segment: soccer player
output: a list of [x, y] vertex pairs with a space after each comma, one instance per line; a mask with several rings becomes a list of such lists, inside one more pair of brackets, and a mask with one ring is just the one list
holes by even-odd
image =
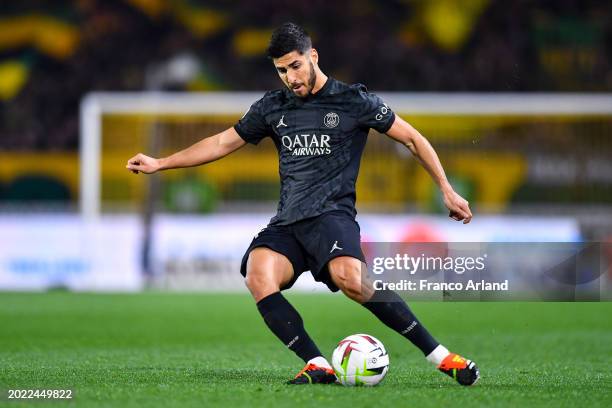
[[348, 85], [325, 75], [320, 68], [318, 51], [312, 47], [310, 36], [297, 24], [285, 23], [273, 32], [267, 52], [285, 88], [267, 92], [252, 105], [236, 125], [165, 158], [152, 158], [140, 153], [129, 159], [126, 167], [134, 173], [142, 172], [148, 174], [161, 170], [201, 165], [222, 158], [248, 143], [257, 144], [265, 137], [271, 137], [278, 151], [281, 189], [277, 213], [263, 230], [256, 235], [243, 257], [241, 272], [266, 325], [283, 343], [307, 364], [289, 383], [294, 384], [331, 383], [335, 381], [334, 371], [306, 331], [301, 316], [280, 292], [292, 286], [302, 272], [310, 270], [316, 281], [325, 283], [332, 291], [340, 290], [351, 299], [363, 305], [385, 324], [406, 338], [422, 351], [428, 361], [463, 385], [472, 385], [479, 379], [479, 370], [473, 362], [451, 352], [432, 337], [399, 295], [390, 290], [376, 291], [366, 282], [362, 282], [362, 265], [365, 261], [360, 245], [360, 230], [355, 218], [355, 186], [361, 157], [370, 127], [383, 133], [407, 147], [429, 173], [441, 191], [452, 218], [467, 225], [472, 217], [468, 202], [453, 190], [434, 149], [420, 133], [393, 112], [383, 101], [360, 84]]

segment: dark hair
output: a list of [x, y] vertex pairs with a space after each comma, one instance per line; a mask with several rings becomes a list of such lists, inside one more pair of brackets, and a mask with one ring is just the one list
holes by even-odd
[[296, 24], [290, 22], [286, 22], [272, 32], [272, 34], [267, 51], [268, 56], [271, 58], [278, 58], [293, 51], [297, 51], [301, 56], [312, 47], [311, 39], [307, 32], [303, 28]]

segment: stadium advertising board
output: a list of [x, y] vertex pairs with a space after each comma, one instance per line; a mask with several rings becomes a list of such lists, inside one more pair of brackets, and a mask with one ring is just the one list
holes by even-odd
[[142, 281], [138, 259], [138, 249], [139, 235], [138, 220], [134, 217], [110, 217], [95, 225], [83, 224], [78, 216], [43, 216], [17, 217], [0, 216], [0, 290], [42, 290], [54, 288], [81, 291], [132, 291], [141, 289]]
[[[163, 287], [186, 290], [244, 290], [242, 278], [238, 272], [242, 255], [257, 232], [268, 223], [267, 215], [232, 214], [200, 217], [166, 215], [157, 217], [154, 232], [154, 255], [155, 275], [161, 279], [157, 282]], [[463, 242], [479, 243], [484, 242], [500, 243], [517, 242], [575, 242], [581, 240], [578, 224], [571, 218], [512, 217], [484, 216], [472, 221], [470, 229], [462, 229], [460, 224], [448, 223], [447, 217], [382, 215], [362, 215], [357, 218], [361, 226], [362, 247], [366, 255], [378, 252], [383, 256], [380, 243]], [[325, 286], [315, 282], [308, 273], [299, 279], [294, 288], [306, 291], [326, 290]]]
[[[140, 218], [135, 216], [105, 216], [101, 223], [85, 224], [77, 216], [31, 217], [23, 218], [0, 217], [0, 288], [7, 290], [43, 290], [51, 288], [62, 288], [78, 291], [132, 291], [142, 289], [145, 278], [142, 271], [142, 228]], [[573, 244], [576, 248], [558, 248], [549, 242], [581, 242], [578, 224], [570, 218], [514, 217], [480, 217], [474, 220], [469, 230], [462, 229], [459, 224], [448, 223], [444, 217], [383, 215], [361, 215], [359, 219], [364, 250], [371, 270], [375, 264], [375, 258], [388, 258], [412, 243], [444, 243], [446, 254], [452, 249], [456, 253], [489, 252], [496, 255], [488, 261], [488, 276], [501, 281], [513, 279], [513, 290], [527, 290], [533, 283], [533, 267], [550, 261], [546, 257], [558, 251], [584, 253], [580, 244]], [[191, 216], [161, 215], [155, 218], [152, 249], [152, 281], [154, 286], [165, 289], [207, 291], [245, 291], [243, 279], [238, 272], [242, 256], [252, 238], [269, 221], [266, 214], [220, 214], [213, 216]], [[324, 286], [315, 282], [308, 273], [295, 284], [295, 289], [309, 292], [326, 290]], [[382, 282], [404, 281], [400, 271], [387, 271], [376, 276]], [[531, 250], [533, 256], [520, 258], [534, 260], [530, 265], [520, 264], [511, 256], [518, 248], [523, 252]], [[430, 289], [415, 294], [425, 294], [427, 299], [442, 299], [442, 291]], [[448, 282], [447, 276], [429, 273], [428, 279], [438, 282]], [[462, 294], [456, 292], [456, 299], [473, 298], [474, 293]], [[454, 277], [469, 278], [470, 274]], [[442, 244], [423, 244], [438, 247]]]

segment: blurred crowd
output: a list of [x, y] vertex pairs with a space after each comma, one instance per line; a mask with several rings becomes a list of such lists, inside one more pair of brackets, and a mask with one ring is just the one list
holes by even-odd
[[214, 90], [262, 90], [279, 87], [280, 83], [265, 56], [265, 50], [271, 30], [282, 22], [292, 20], [305, 26], [321, 56], [320, 66], [327, 73], [346, 82], [361, 82], [378, 91], [566, 91], [599, 92], [612, 90], [612, 3], [592, 0], [507, 1], [495, 0], [385, 0], [330, 1], [316, 0], [289, 3], [278, 0], [194, 1], [186, 0], [22, 0], [0, 2], [0, 150], [75, 150], [78, 146], [78, 104], [85, 93], [98, 90], [118, 91], [154, 89], [197, 91]]

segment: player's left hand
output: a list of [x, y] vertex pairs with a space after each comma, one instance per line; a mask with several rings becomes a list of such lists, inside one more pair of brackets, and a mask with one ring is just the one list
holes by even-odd
[[444, 202], [445, 206], [449, 209], [449, 217], [450, 217], [457, 221], [463, 221], [463, 224], [466, 224], [470, 222], [472, 218], [472, 213], [469, 207], [469, 202], [462, 197], [453, 190], [448, 190], [450, 191], [444, 193]]

